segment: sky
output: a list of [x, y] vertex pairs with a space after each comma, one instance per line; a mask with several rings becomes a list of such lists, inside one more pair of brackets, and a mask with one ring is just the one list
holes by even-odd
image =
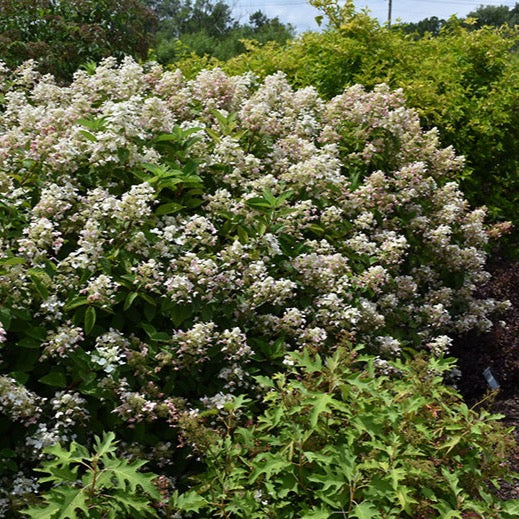
[[[283, 23], [290, 23], [295, 26], [298, 32], [302, 32], [310, 30], [318, 30], [314, 18], [320, 13], [304, 0], [228, 0], [229, 5], [234, 6], [233, 15], [243, 23], [247, 22], [249, 15], [258, 10], [262, 11], [270, 17], [278, 16]], [[418, 0], [392, 0], [392, 21], [399, 19], [405, 22], [414, 22], [433, 16], [446, 19], [454, 14], [462, 17], [482, 5], [505, 5], [512, 7], [516, 4], [516, 0]], [[355, 4], [358, 10], [367, 7], [370, 11], [371, 15], [379, 19], [381, 23], [387, 22], [388, 0], [357, 0]]]

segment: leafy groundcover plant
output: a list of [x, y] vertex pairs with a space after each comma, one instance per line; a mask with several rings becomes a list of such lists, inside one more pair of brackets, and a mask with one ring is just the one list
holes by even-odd
[[[371, 356], [362, 355], [362, 349], [339, 347], [333, 355], [323, 358], [306, 350], [292, 354], [286, 372], [259, 379], [264, 392], [265, 411], [251, 420], [247, 427], [238, 428], [209, 448], [206, 454], [207, 470], [197, 477], [197, 485], [187, 493], [173, 496], [174, 509], [196, 512], [196, 517], [325, 519], [339, 517], [363, 519], [402, 518], [513, 518], [519, 511], [519, 501], [498, 502], [489, 491], [488, 481], [504, 473], [503, 456], [507, 449], [506, 433], [495, 420], [500, 417], [483, 412], [479, 415], [465, 405], [454, 390], [445, 385], [442, 375], [453, 366], [445, 359], [429, 360], [422, 356], [407, 364], [400, 362], [382, 364]], [[244, 402], [233, 401], [227, 409], [235, 409]]]
[[31, 471], [42, 459], [44, 447], [73, 441], [90, 447], [96, 434], [112, 430], [120, 441], [119, 455], [149, 460], [149, 468], [181, 488], [189, 474], [200, 469], [197, 459], [225, 428], [225, 406], [237, 393], [259, 398], [256, 375], [268, 376], [282, 368], [286, 353], [309, 347], [325, 353], [341, 340], [364, 344], [368, 353], [389, 358], [422, 349], [440, 357], [449, 347], [451, 333], [491, 326], [490, 315], [504, 304], [475, 296], [475, 289], [489, 277], [483, 269], [489, 230], [484, 223], [484, 209], [470, 209], [453, 178], [464, 164], [451, 148], [439, 148], [437, 131], [422, 132], [417, 114], [405, 107], [402, 93], [381, 85], [369, 92], [356, 85], [327, 103], [311, 88], [294, 91], [281, 73], [259, 82], [251, 75], [228, 77], [220, 70], [204, 71], [188, 82], [180, 72], [164, 72], [161, 66], [108, 59], [89, 72], [79, 70], [69, 86], [58, 86], [51, 76], [40, 76], [29, 62], [12, 74], [3, 66], [0, 76], [0, 439], [2, 507], [14, 510], [39, 488]]
[[139, 469], [147, 462], [141, 461], [130, 462], [117, 458], [115, 454], [116, 448], [115, 435], [107, 432], [102, 439], [95, 437], [94, 452], [90, 453], [85, 447], [73, 441], [67, 450], [58, 444], [44, 449], [44, 453], [53, 458], [43, 463], [43, 468], [36, 470], [48, 474], [40, 479], [41, 483], [51, 482], [55, 485], [45, 496], [45, 506], [34, 506], [24, 513], [34, 519], [72, 518], [83, 517], [94, 519], [115, 519], [123, 517], [142, 518], [156, 515], [151, 505], [150, 498], [159, 499], [159, 491], [152, 481], [156, 475], [140, 473]]

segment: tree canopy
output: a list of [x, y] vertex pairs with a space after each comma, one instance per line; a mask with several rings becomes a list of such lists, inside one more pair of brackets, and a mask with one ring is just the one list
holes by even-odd
[[478, 8], [467, 15], [467, 18], [473, 18], [476, 20], [475, 27], [480, 28], [484, 26], [488, 26], [499, 27], [503, 25], [508, 25], [512, 27], [519, 24], [519, 3], [517, 2], [513, 8], [503, 5], [498, 6], [492, 5], [483, 5]]
[[261, 11], [257, 11], [250, 16], [248, 23], [241, 23], [233, 17], [232, 10], [229, 4], [221, 0], [145, 0], [146, 4], [154, 11], [159, 20], [158, 30], [156, 36], [156, 57], [162, 63], [169, 63], [176, 60], [186, 49], [201, 56], [208, 55], [225, 60], [244, 52], [245, 48], [241, 40], [255, 40], [261, 43], [272, 41], [283, 43], [293, 37], [295, 31], [291, 25], [282, 23], [278, 17], [270, 18]]
[[53, 73], [59, 79], [69, 79], [77, 68], [87, 61], [98, 61], [110, 55], [120, 57], [126, 54], [142, 58], [146, 57], [156, 24], [156, 17], [152, 10], [138, 0], [62, 0], [58, 2], [53, 0], [0, 0], [0, 58], [9, 66], [14, 67], [29, 59], [37, 59], [41, 71]]
[[[479, 29], [486, 26], [495, 27], [500, 27], [506, 25], [513, 27], [519, 24], [519, 2], [513, 8], [503, 5], [482, 5], [467, 15], [464, 19], [464, 25], [469, 29]], [[459, 22], [458, 18], [453, 18], [452, 21], [443, 19], [433, 16], [421, 20], [415, 23], [406, 23], [397, 25], [398, 29], [402, 30], [407, 33], [413, 33], [423, 37], [426, 34], [431, 34], [436, 37], [442, 28]]]

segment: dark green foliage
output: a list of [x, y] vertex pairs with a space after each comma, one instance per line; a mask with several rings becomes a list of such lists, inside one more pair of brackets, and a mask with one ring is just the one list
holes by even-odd
[[404, 23], [396, 25], [394, 29], [398, 30], [421, 37], [425, 36], [426, 34], [430, 34], [436, 36], [440, 35], [440, 30], [448, 24], [448, 23], [445, 19], [441, 19], [435, 16], [426, 18], [414, 23]]
[[219, 0], [216, 3], [211, 0], [196, 0], [193, 2], [190, 0], [145, 0], [145, 2], [156, 14], [160, 23], [159, 32], [171, 38], [177, 38], [184, 34], [194, 33], [204, 30], [211, 36], [216, 36], [224, 34], [234, 27], [236, 22], [233, 20], [230, 6], [223, 1]]
[[39, 62], [41, 71], [51, 73], [61, 80], [69, 80], [76, 69], [82, 64], [88, 61], [97, 61], [108, 56], [121, 57], [126, 54], [143, 58], [147, 55], [148, 48], [156, 22], [153, 12], [138, 0], [65, 0], [58, 2], [50, 0], [0, 0], [0, 57], [9, 67], [16, 67], [26, 60], [34, 59]]
[[519, 24], [519, 3], [516, 3], [514, 7], [512, 8], [505, 5], [482, 5], [478, 8], [467, 15], [467, 18], [474, 18], [476, 21], [474, 27], [480, 28], [484, 26], [488, 26], [499, 27], [506, 24], [512, 27]]

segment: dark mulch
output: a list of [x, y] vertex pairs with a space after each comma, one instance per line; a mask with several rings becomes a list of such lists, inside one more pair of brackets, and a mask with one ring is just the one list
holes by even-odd
[[[519, 261], [495, 260], [488, 268], [492, 275], [492, 280], [481, 291], [482, 295], [499, 299], [508, 299], [512, 305], [502, 319], [507, 324], [503, 326], [496, 324], [491, 332], [483, 335], [474, 333], [458, 338], [455, 342], [451, 351], [452, 355], [458, 358], [458, 365], [462, 373], [458, 387], [469, 405], [474, 405], [490, 391], [482, 372], [489, 367], [500, 386], [499, 392], [490, 406], [490, 411], [506, 415], [502, 422], [507, 426], [515, 427], [515, 436], [519, 445]], [[507, 499], [519, 499], [519, 483], [504, 484], [499, 492], [501, 497]], [[519, 447], [509, 460], [511, 468], [519, 473]]]

